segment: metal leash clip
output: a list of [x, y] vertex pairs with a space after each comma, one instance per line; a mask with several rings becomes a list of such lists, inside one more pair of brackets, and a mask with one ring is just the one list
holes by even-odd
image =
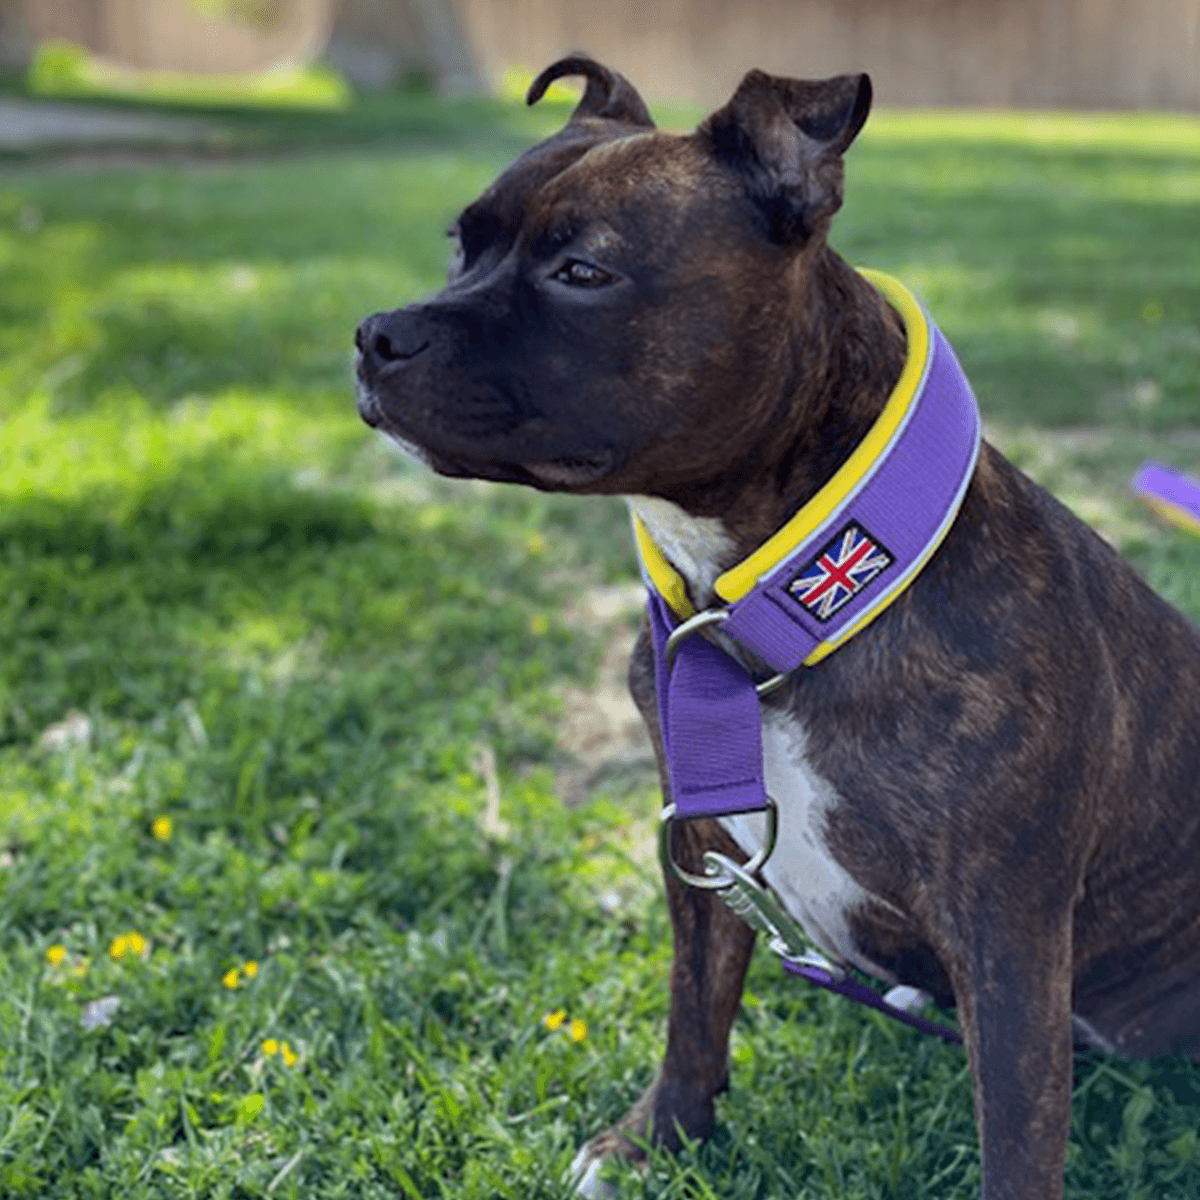
[[753, 929], [767, 935], [770, 950], [788, 963], [820, 968], [838, 982], [845, 978], [845, 971], [810, 948], [802, 927], [786, 910], [774, 892], [754, 878], [745, 867], [714, 851], [706, 851], [703, 858], [706, 873], [711, 876], [723, 876], [729, 883], [719, 894], [720, 900]]

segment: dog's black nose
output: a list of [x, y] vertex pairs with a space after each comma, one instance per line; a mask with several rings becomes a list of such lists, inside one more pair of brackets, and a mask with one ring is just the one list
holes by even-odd
[[374, 314], [363, 321], [356, 330], [355, 343], [359, 353], [361, 370], [377, 372], [395, 364], [405, 362], [417, 356], [429, 345], [428, 338], [424, 337], [413, 318], [402, 309]]

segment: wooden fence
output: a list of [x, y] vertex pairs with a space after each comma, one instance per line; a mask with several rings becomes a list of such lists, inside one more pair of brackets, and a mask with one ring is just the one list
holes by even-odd
[[584, 49], [625, 73], [648, 97], [683, 97], [714, 106], [726, 98], [746, 70], [755, 66], [779, 74], [808, 78], [861, 69], [871, 73], [879, 103], [888, 105], [1200, 110], [1200, 0], [603, 0], [453, 0], [476, 56], [493, 80], [514, 63], [536, 70], [567, 50]]

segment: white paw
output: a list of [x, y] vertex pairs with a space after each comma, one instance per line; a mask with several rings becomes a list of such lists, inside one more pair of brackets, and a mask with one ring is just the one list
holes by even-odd
[[905, 985], [899, 985], [888, 991], [883, 998], [886, 1003], [897, 1009], [910, 1013], [915, 1012], [932, 1002], [932, 996], [922, 990]]
[[587, 1200], [617, 1200], [617, 1191], [612, 1184], [600, 1178], [600, 1174], [605, 1162], [605, 1158], [595, 1153], [589, 1144], [585, 1144], [577, 1153], [569, 1170], [569, 1179], [576, 1195]]

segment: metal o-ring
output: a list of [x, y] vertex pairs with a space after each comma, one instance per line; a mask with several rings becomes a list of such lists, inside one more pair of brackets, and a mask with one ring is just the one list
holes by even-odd
[[[702, 890], [721, 890], [728, 887], [734, 881], [729, 877], [721, 874], [709, 875], [698, 875], [685, 870], [676, 863], [671, 853], [670, 842], [670, 831], [676, 816], [676, 805], [672, 803], [664, 806], [660, 816], [659, 835], [659, 853], [662, 864], [684, 884]], [[767, 795], [765, 812], [767, 819], [767, 833], [764, 845], [741, 867], [748, 875], [757, 872], [765, 863], [775, 848], [778, 835], [778, 809], [774, 800]]]

